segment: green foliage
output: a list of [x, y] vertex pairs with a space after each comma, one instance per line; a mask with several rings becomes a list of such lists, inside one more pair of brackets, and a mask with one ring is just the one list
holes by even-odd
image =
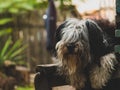
[[0, 0], [1, 5], [0, 6], [0, 13], [3, 13], [8, 12], [12, 14], [17, 14], [24, 13], [30, 11], [32, 11], [36, 9], [45, 8], [47, 5], [47, 0], [40, 0], [38, 3], [38, 0]]
[[22, 40], [18, 39], [20, 40], [18, 40], [14, 43], [12, 43], [12, 40], [10, 36], [4, 44], [0, 51], [0, 65], [2, 65], [3, 64], [5, 60], [10, 60], [17, 63], [19, 61], [17, 60], [21, 60], [25, 57], [24, 54], [24, 50], [26, 49], [27, 45], [23, 45]]
[[[24, 53], [24, 51], [27, 46], [25, 45], [23, 45], [23, 41], [21, 40], [20, 39], [13, 43], [12, 41], [12, 37], [10, 37], [10, 32], [11, 34], [13, 30], [11, 29], [13, 28], [3, 28], [5, 29], [1, 29], [0, 32], [0, 39], [1, 39], [5, 36], [7, 36], [8, 37], [4, 43], [1, 41], [0, 42], [0, 66], [2, 66], [5, 60], [9, 60], [13, 61], [17, 63], [19, 59], [20, 60], [21, 60], [25, 57], [23, 53]], [[0, 20], [0, 25], [4, 25], [12, 21], [12, 19], [10, 18], [4, 18]]]
[[[48, 0], [0, 0], [0, 13], [4, 13], [8, 12], [12, 14], [17, 14], [17, 15], [21, 13], [24, 13], [35, 10], [36, 9], [41, 10], [45, 10], [47, 8], [48, 4]], [[69, 5], [67, 4], [71, 5], [72, 4], [72, 0], [54, 0], [55, 2], [58, 1], [60, 3], [60, 7], [64, 5]], [[80, 0], [83, 1], [85, 0]]]
[[0, 20], [0, 25], [3, 25], [12, 21], [12, 19], [10, 18], [3, 18], [1, 19]]
[[8, 29], [4, 29], [0, 30], [0, 36], [3, 36], [11, 33], [12, 31], [12, 29], [10, 28], [6, 28]]
[[[0, 18], [0, 26], [4, 26], [14, 22], [14, 24], [16, 24], [16, 20], [17, 16], [20, 16], [25, 15], [25, 14], [35, 10], [45, 11], [47, 7], [48, 3], [48, 0], [0, 0], [0, 16], [3, 16], [1, 17]], [[24, 55], [24, 51], [27, 46], [25, 45], [23, 45], [23, 41], [22, 40], [18, 40], [15, 42], [12, 41], [12, 37], [10, 37], [10, 33], [13, 32], [14, 32], [12, 27], [4, 27], [0, 29], [0, 40], [3, 40], [1, 41], [0, 42], [0, 65], [2, 65], [3, 64], [5, 60], [11, 60], [17, 63], [20, 62], [20, 63], [24, 63], [23, 60], [25, 53]], [[56, 0], [54, 1], [58, 1], [62, 3], [64, 4], [62, 5], [66, 5], [71, 4], [71, 0]], [[7, 40], [4, 40], [3, 36], [5, 36], [5, 39]]]
[[[42, 0], [43, 2], [37, 2], [37, 0], [0, 0], [0, 12], [1, 16], [5, 16], [0, 18], [0, 26], [5, 26], [7, 24], [11, 23], [16, 20], [17, 15], [21, 15], [22, 13], [22, 15], [29, 12], [29, 11], [33, 11], [39, 8], [44, 6], [42, 4], [44, 1], [44, 5], [46, 1]], [[14, 42], [12, 41], [12, 37], [9, 35], [13, 32], [14, 32], [12, 27], [4, 27], [0, 29], [0, 41], [1, 39], [0, 44], [0, 67], [4, 62], [5, 60], [9, 60], [13, 61], [17, 63], [22, 63], [22, 64], [24, 63], [23, 58], [25, 58], [25, 56], [24, 52], [27, 46], [28, 45], [24, 45], [22, 40], [20, 40], [20, 39]], [[5, 36], [5, 40], [4, 38]]]
[[34, 90], [34, 88], [32, 87], [20, 87], [20, 86], [15, 90]]

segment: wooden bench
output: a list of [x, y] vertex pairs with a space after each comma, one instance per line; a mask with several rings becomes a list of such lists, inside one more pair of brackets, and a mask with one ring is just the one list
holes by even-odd
[[[76, 90], [76, 89], [70, 86], [69, 85], [65, 80], [65, 77], [61, 75], [58, 74], [57, 69], [57, 65], [55, 64], [49, 64], [47, 65], [38, 65], [36, 68], [36, 75], [34, 80], [35, 90]], [[111, 80], [110, 81], [105, 88], [101, 90], [120, 90], [120, 73], [116, 74], [119, 76]], [[92, 90], [94, 89], [89, 89], [88, 87], [83, 90]], [[119, 68], [120, 70], [120, 65]]]
[[69, 84], [65, 82], [65, 77], [61, 75], [60, 76], [57, 72], [57, 64], [50, 64], [46, 65], [38, 65], [36, 68], [36, 72], [37, 72], [34, 80], [36, 81], [34, 81], [35, 85], [35, 90], [76, 90], [74, 88], [68, 85]]

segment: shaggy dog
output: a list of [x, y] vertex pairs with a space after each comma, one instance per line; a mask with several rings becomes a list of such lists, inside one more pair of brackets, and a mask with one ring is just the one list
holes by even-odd
[[58, 58], [60, 63], [59, 66], [59, 72], [66, 77], [66, 81], [67, 81], [74, 87], [78, 90], [85, 90], [86, 85], [90, 84], [90, 87], [94, 90], [101, 90], [109, 81], [112, 77], [114, 72], [115, 72], [115, 67], [118, 63], [118, 62], [115, 55], [113, 51], [114, 51], [112, 46], [109, 42], [110, 39], [107, 36], [95, 21], [88, 19], [84, 20], [80, 20], [73, 18], [69, 18], [71, 19], [68, 19], [61, 24], [56, 31], [56, 48], [57, 58]]

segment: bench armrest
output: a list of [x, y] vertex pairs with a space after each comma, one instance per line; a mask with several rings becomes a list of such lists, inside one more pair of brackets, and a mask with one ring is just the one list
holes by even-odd
[[52, 87], [58, 86], [67, 85], [66, 80], [65, 82], [65, 77], [59, 74], [58, 75], [57, 68], [57, 64], [47, 64], [45, 65], [38, 65], [36, 68], [36, 75], [34, 80], [35, 90], [52, 90]]

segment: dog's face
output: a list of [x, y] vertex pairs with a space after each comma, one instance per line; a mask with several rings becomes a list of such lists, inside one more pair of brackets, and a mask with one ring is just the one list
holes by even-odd
[[83, 48], [83, 46], [84, 48], [86, 44], [87, 46], [85, 47], [89, 47], [88, 42], [88, 35], [85, 34], [89, 34], [88, 33], [85, 26], [83, 25], [79, 25], [81, 24], [83, 23], [81, 23], [77, 20], [73, 22], [69, 20], [69, 22], [66, 21], [65, 24], [64, 28], [61, 29], [60, 34], [61, 39], [58, 43], [57, 41], [56, 48], [56, 49], [60, 49], [58, 48], [62, 46], [65, 47], [62, 49], [66, 51], [63, 53], [68, 54], [76, 54], [82, 52]]
[[61, 64], [66, 64], [69, 68], [70, 70], [69, 71], [70, 75], [71, 73], [75, 73], [75, 72], [77, 68], [76, 65], [77, 67], [78, 62], [80, 63], [78, 64], [82, 64], [78, 66], [82, 67], [78, 69], [80, 70], [80, 69], [82, 70], [87, 64], [90, 60], [90, 56], [89, 53], [90, 55], [89, 44], [88, 33], [87, 28], [84, 23], [85, 23], [84, 21], [80, 21], [76, 19], [72, 20], [74, 19], [69, 19], [69, 20], [64, 22], [64, 26], [65, 27], [61, 28], [60, 33], [59, 33], [61, 38], [56, 44], [57, 55], [59, 59], [64, 63]]

